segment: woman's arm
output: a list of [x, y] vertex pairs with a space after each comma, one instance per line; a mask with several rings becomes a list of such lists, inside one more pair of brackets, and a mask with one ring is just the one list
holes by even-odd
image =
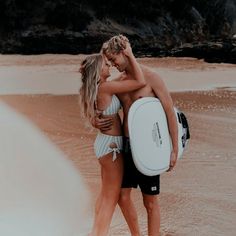
[[100, 85], [100, 91], [103, 92], [113, 94], [128, 92], [130, 92], [141, 88], [145, 86], [146, 82], [144, 78], [143, 73], [140, 66], [137, 62], [132, 52], [132, 50], [128, 42], [125, 49], [121, 52], [123, 53], [125, 57], [127, 57], [130, 67], [131, 70], [130, 73], [132, 76], [132, 78], [126, 77], [129, 79], [120, 79], [106, 82]]
[[139, 82], [135, 80], [127, 79], [128, 80], [116, 81], [109, 81], [101, 84], [99, 89], [101, 93], [102, 92], [107, 93], [112, 95], [115, 94], [129, 92], [139, 89], [145, 86], [147, 84], [145, 83]]

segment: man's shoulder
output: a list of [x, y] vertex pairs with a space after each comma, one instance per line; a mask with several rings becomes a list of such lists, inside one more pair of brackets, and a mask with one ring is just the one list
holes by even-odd
[[142, 68], [141, 66], [145, 79], [150, 80], [154, 80], [159, 79], [161, 78], [159, 74], [157, 73], [159, 72], [154, 71], [154, 69], [144, 65], [142, 65]]
[[143, 73], [150, 73], [157, 74], [158, 76], [158, 74], [154, 69], [154, 68], [144, 65], [141, 65], [141, 70], [142, 68]]

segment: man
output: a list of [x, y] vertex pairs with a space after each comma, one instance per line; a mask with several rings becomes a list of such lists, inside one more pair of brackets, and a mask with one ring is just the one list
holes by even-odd
[[[123, 118], [124, 140], [124, 174], [121, 193], [119, 201], [119, 205], [130, 229], [132, 236], [141, 236], [138, 224], [137, 214], [133, 203], [131, 199], [131, 192], [132, 188], [137, 188], [138, 185], [142, 191], [143, 201], [144, 205], [147, 211], [148, 219], [148, 236], [156, 236], [160, 235], [160, 212], [158, 199], [160, 184], [160, 176], [145, 176], [137, 170], [134, 164], [129, 143], [128, 118], [128, 111], [133, 102], [142, 97], [158, 97], [166, 113], [170, 135], [172, 140], [173, 148], [170, 159], [170, 166], [169, 171], [172, 170], [176, 163], [178, 150], [177, 138], [178, 134], [177, 125], [171, 97], [164, 83], [158, 74], [152, 71], [148, 68], [142, 65], [140, 65], [147, 84], [146, 86], [133, 92], [125, 93], [118, 95], [123, 107], [124, 119]], [[120, 80], [133, 79], [133, 75], [131, 67], [123, 51], [129, 41], [125, 36], [120, 35], [113, 37], [103, 45], [102, 52], [112, 64], [114, 66], [121, 72], [123, 72], [119, 79]], [[109, 120], [104, 119], [96, 120], [96, 126], [102, 130], [109, 129]]]

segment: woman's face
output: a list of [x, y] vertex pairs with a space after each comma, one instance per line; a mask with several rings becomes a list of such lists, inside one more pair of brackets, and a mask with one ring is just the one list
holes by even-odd
[[110, 75], [110, 64], [108, 60], [104, 57], [103, 56], [102, 69], [101, 67], [100, 77], [105, 79], [109, 77]]

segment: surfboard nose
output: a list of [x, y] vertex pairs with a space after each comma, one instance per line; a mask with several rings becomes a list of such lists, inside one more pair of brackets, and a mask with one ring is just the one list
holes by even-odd
[[190, 138], [190, 131], [187, 119], [183, 112], [182, 113], [179, 109], [177, 112], [178, 122], [181, 124], [183, 133], [182, 137], [181, 138], [182, 146], [184, 149], [187, 143]]
[[180, 116], [182, 123], [183, 128], [186, 129], [186, 140], [190, 139], [190, 131], [187, 119], [185, 115], [184, 116], [184, 112], [183, 114], [181, 111]]

